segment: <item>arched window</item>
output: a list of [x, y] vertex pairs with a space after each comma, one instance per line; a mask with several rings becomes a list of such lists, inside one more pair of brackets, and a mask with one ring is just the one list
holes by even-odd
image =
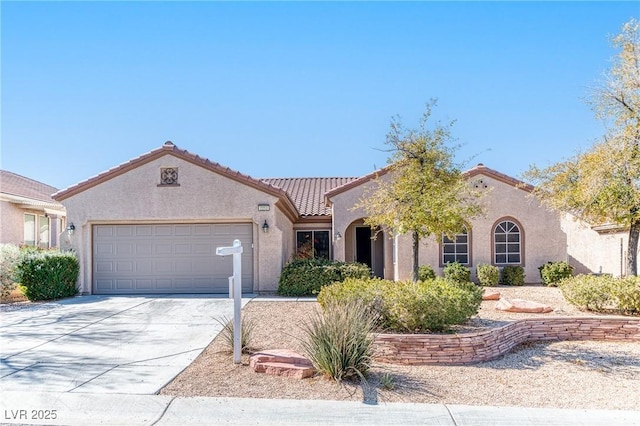
[[521, 226], [514, 220], [509, 219], [498, 221], [494, 228], [493, 237], [494, 264], [501, 265], [522, 264], [523, 252], [522, 254], [523, 242], [523, 232]]
[[465, 228], [462, 233], [456, 234], [452, 239], [443, 234], [441, 246], [441, 264], [444, 265], [451, 263], [457, 262], [464, 265], [468, 265], [471, 263], [470, 259], [471, 255], [470, 250], [470, 236], [467, 230]]

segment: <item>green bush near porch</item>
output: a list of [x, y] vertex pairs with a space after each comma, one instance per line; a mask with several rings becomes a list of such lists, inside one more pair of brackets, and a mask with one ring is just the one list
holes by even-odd
[[308, 259], [294, 259], [287, 264], [283, 269], [279, 280], [279, 284], [277, 293], [283, 296], [296, 297], [313, 296], [317, 295], [324, 286], [337, 282], [341, 282], [348, 278], [355, 278], [366, 279], [371, 277], [371, 270], [367, 265], [359, 263], [351, 263], [332, 261], [320, 258], [312, 258]]
[[79, 263], [75, 254], [55, 251], [26, 251], [18, 264], [16, 279], [20, 284], [20, 288], [25, 297], [31, 301], [50, 300], [73, 296], [78, 293], [77, 282], [79, 271]]

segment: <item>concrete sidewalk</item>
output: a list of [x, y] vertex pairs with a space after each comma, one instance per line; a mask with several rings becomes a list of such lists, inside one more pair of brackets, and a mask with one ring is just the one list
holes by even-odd
[[0, 423], [11, 424], [84, 425], [89, 424], [120, 425], [254, 425], [448, 425], [466, 426], [473, 425], [640, 425], [640, 411], [571, 410], [512, 407], [488, 407], [434, 404], [386, 403], [371, 405], [350, 401], [245, 399], [237, 398], [177, 398], [160, 395], [144, 395], [64, 393], [36, 393], [1, 391], [0, 396]]

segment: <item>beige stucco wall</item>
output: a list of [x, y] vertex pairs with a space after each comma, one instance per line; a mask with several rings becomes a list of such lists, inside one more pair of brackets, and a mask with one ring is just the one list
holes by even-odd
[[[492, 232], [496, 222], [504, 218], [514, 219], [521, 224], [524, 235], [524, 265], [527, 282], [540, 282], [538, 267], [548, 261], [566, 260], [566, 252], [567, 238], [560, 226], [560, 220], [556, 215], [545, 208], [535, 199], [529, 196], [528, 192], [488, 176], [478, 175], [471, 180], [483, 179], [487, 186], [483, 200], [486, 206], [486, 215], [472, 221], [471, 238], [471, 256], [473, 276], [475, 280], [475, 266], [481, 263], [492, 263]], [[365, 214], [361, 209], [351, 210], [352, 206], [362, 198], [365, 188], [374, 183], [366, 183], [336, 195], [331, 199], [333, 210], [334, 232], [341, 232], [344, 236], [350, 224], [363, 218]], [[412, 263], [412, 240], [410, 235], [399, 235], [396, 240], [396, 265], [393, 264], [393, 245], [389, 240], [385, 245], [385, 277], [403, 280], [411, 277]], [[440, 247], [434, 237], [422, 241], [419, 254], [420, 264], [431, 264], [438, 274], [442, 274], [442, 267], [440, 263]], [[335, 257], [340, 260], [348, 259], [350, 253], [348, 237], [338, 241], [334, 241]], [[382, 179], [389, 178], [386, 174]]]
[[[526, 274], [525, 281], [529, 283], [540, 282], [538, 267], [549, 261], [561, 261], [566, 260], [567, 237], [560, 225], [560, 221], [556, 214], [547, 209], [527, 192], [489, 176], [477, 175], [471, 181], [481, 179], [489, 187], [484, 190], [482, 201], [486, 209], [486, 214], [473, 220], [470, 235], [471, 247], [472, 277], [475, 281], [475, 267], [479, 264], [492, 264], [492, 238], [494, 226], [504, 218], [514, 220], [521, 225], [521, 231], [524, 235], [524, 248], [523, 265]], [[443, 268], [440, 258], [440, 246], [433, 237], [422, 245], [420, 258], [421, 262], [432, 265], [436, 271], [442, 274]]]
[[596, 232], [590, 225], [578, 220], [574, 216], [567, 214], [562, 217], [561, 224], [568, 237], [568, 260], [574, 268], [574, 273], [609, 273], [615, 276], [626, 275], [626, 261], [628, 249], [628, 231], [610, 232]]
[[[277, 287], [283, 253], [283, 240], [289, 238], [291, 223], [275, 205], [278, 198], [172, 155], [168, 154], [61, 201], [68, 211], [68, 223], [74, 223], [76, 230], [72, 238], [72, 246], [78, 253], [81, 265], [79, 283], [82, 292], [91, 292], [92, 250], [91, 231], [92, 225], [102, 223], [161, 222], [181, 223], [252, 222], [254, 231], [254, 291], [274, 291]], [[180, 187], [158, 187], [161, 167], [178, 167]], [[257, 211], [260, 203], [266, 203], [271, 206], [269, 211]], [[270, 227], [268, 234], [262, 231], [262, 225], [266, 219]]]

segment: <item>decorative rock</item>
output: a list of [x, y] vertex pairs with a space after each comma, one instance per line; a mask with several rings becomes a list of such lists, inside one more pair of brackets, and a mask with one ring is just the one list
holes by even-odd
[[493, 289], [485, 288], [483, 293], [482, 300], [499, 300], [502, 294], [498, 291]]
[[519, 299], [513, 299], [509, 300], [505, 299], [500, 299], [496, 305], [496, 309], [505, 311], [509, 312], [532, 313], [547, 313], [553, 311], [552, 307], [541, 303]]
[[301, 355], [293, 351], [286, 349], [274, 349], [260, 352], [252, 355], [249, 361], [250, 366], [255, 372], [301, 379], [313, 376], [316, 371], [311, 362]]

